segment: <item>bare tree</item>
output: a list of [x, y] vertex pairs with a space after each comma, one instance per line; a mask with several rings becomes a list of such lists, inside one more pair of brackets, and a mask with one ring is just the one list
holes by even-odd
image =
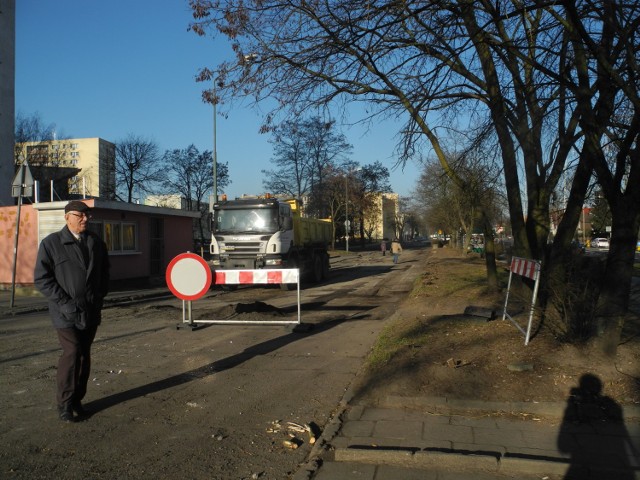
[[[201, 243], [205, 243], [210, 232], [206, 229], [208, 214], [208, 203], [206, 199], [213, 187], [212, 160], [212, 152], [208, 151], [200, 152], [193, 144], [185, 149], [176, 149], [166, 151], [162, 159], [166, 176], [162, 184], [167, 193], [178, 193], [186, 200], [188, 210], [198, 211], [201, 215], [196, 226]], [[230, 183], [227, 163], [218, 162], [216, 170], [217, 178], [217, 186], [221, 189], [226, 188]]]
[[15, 119], [15, 143], [50, 141], [58, 138], [56, 131], [56, 125], [53, 123], [45, 124], [38, 112], [30, 115], [26, 115], [21, 112], [18, 112]]
[[[268, 95], [276, 99], [276, 110], [268, 116], [267, 121], [291, 105], [298, 109], [328, 107], [338, 100], [367, 102], [368, 115], [401, 115], [407, 118], [400, 145], [403, 160], [410, 157], [426, 140], [447, 175], [464, 189], [464, 181], [447, 159], [442, 144], [444, 132], [489, 124], [499, 146], [516, 255], [547, 260], [552, 269], [561, 264], [576, 229], [594, 171], [612, 208], [613, 230], [603, 296], [603, 330], [614, 332], [609, 344], [614, 344], [624, 310], [627, 305], [633, 264], [632, 243], [640, 225], [640, 190], [634, 187], [640, 179], [640, 155], [637, 145], [640, 117], [638, 42], [640, 5], [636, 2], [569, 0], [563, 2], [479, 1], [390, 1], [278, 2], [271, 0], [230, 0], [218, 3], [201, 0], [190, 0], [195, 20], [191, 28], [202, 36], [213, 29], [231, 38], [237, 59], [218, 66], [215, 73], [225, 79], [225, 95], [235, 97], [253, 96], [258, 101]], [[547, 246], [550, 230], [550, 202], [559, 180], [570, 169], [573, 180], [565, 211], [551, 249]], [[618, 150], [615, 165], [607, 164], [603, 149], [614, 142]], [[213, 72], [203, 68], [199, 79], [210, 80]]]
[[273, 130], [274, 157], [271, 161], [279, 168], [270, 171], [262, 170], [265, 177], [263, 184], [266, 189], [274, 193], [283, 193], [299, 198], [307, 195], [310, 199], [306, 211], [314, 216], [323, 217], [327, 215], [327, 207], [323, 202], [323, 183], [328, 171], [342, 164], [347, 160], [352, 148], [343, 135], [336, 131], [335, 121], [323, 121], [319, 116], [306, 119], [298, 118], [284, 122]]
[[68, 138], [64, 133], [58, 131], [55, 123], [45, 123], [39, 113], [25, 115], [19, 112], [15, 118], [14, 151], [14, 162], [17, 168], [24, 160], [28, 161], [34, 178], [40, 182], [40, 193], [43, 198], [55, 197], [59, 198], [67, 198], [69, 194], [70, 179], [78, 175], [80, 169], [74, 167], [69, 151], [51, 143], [55, 140], [62, 140]]
[[273, 129], [273, 136], [270, 142], [274, 148], [274, 155], [271, 161], [277, 168], [273, 170], [261, 170], [264, 176], [263, 185], [266, 190], [272, 193], [289, 195], [293, 197], [300, 198], [308, 192], [311, 174], [307, 148], [303, 128], [298, 120], [288, 120]]
[[159, 148], [155, 141], [130, 133], [124, 138], [116, 143], [116, 183], [119, 187], [116, 193], [117, 198], [128, 203], [134, 203], [134, 193], [137, 189], [140, 194], [152, 192], [156, 185], [164, 179], [160, 163]]
[[311, 175], [310, 179], [311, 197], [310, 208], [317, 217], [324, 217], [328, 214], [327, 207], [323, 200], [324, 196], [324, 185], [327, 174], [333, 166], [343, 165], [348, 161], [352, 151], [352, 145], [348, 143], [345, 136], [337, 130], [337, 126], [335, 120], [324, 121], [319, 117], [313, 117], [306, 123], [306, 142], [308, 149], [309, 162]]

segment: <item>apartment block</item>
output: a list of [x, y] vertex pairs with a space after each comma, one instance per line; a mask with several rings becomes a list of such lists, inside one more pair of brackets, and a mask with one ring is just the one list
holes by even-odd
[[395, 227], [399, 213], [399, 195], [396, 193], [377, 193], [373, 198], [372, 208], [367, 217], [366, 222], [370, 224], [369, 226], [373, 231], [373, 238], [380, 239], [385, 238], [389, 240], [393, 239], [396, 235], [396, 229]]
[[80, 138], [20, 143], [16, 144], [15, 158], [18, 165], [25, 158], [32, 167], [45, 167], [50, 170], [61, 169], [78, 169], [68, 180], [68, 195], [109, 199], [114, 199], [116, 182], [115, 169], [115, 145], [103, 139], [97, 138]]

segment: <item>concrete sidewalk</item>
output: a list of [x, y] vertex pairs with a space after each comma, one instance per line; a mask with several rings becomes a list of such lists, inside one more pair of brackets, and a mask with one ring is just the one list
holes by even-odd
[[[508, 403], [440, 398], [391, 397], [378, 400], [375, 406], [352, 403], [352, 395], [348, 391], [341, 403], [341, 408], [312, 450], [309, 461], [295, 473], [293, 480], [414, 480], [460, 480], [521, 479], [640, 480], [640, 406], [626, 406], [621, 409], [622, 421], [604, 420], [600, 411], [592, 418], [577, 422], [562, 422], [567, 404], [515, 402]], [[640, 278], [633, 278], [630, 299], [630, 311], [640, 314]]]
[[297, 472], [293, 479], [336, 480], [352, 479], [375, 480], [424, 479], [445, 479], [456, 480], [514, 478], [521, 479], [536, 478], [563, 479], [569, 469], [578, 476], [569, 477], [588, 480], [625, 479], [640, 479], [640, 407], [624, 408], [624, 422], [607, 421], [600, 418], [587, 418], [580, 422], [562, 422], [565, 405], [550, 403], [505, 403], [423, 398], [389, 397], [380, 401], [378, 406], [346, 405], [340, 418], [327, 428], [314, 452], [310, 463]]

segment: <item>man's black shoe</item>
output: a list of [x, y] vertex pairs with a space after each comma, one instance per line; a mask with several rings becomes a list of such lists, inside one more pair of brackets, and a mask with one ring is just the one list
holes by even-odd
[[72, 411], [74, 412], [79, 416], [86, 416], [89, 414], [88, 413], [84, 408], [80, 401], [74, 402], [71, 406]]
[[58, 407], [59, 419], [65, 422], [70, 423], [75, 421], [72, 410], [68, 407]]

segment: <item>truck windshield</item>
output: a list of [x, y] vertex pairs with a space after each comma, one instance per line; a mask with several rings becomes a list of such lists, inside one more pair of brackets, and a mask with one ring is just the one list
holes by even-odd
[[225, 233], [255, 232], [273, 233], [278, 229], [278, 223], [277, 210], [271, 209], [232, 209], [228, 210], [215, 210], [215, 228], [216, 232]]

